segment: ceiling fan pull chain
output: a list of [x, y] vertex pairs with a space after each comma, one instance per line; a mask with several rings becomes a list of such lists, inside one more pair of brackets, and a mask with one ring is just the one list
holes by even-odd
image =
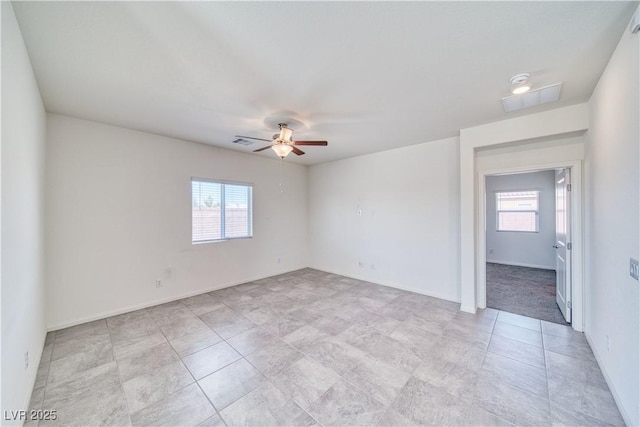
[[284, 192], [284, 169], [283, 171], [284, 165], [284, 157], [281, 157], [280, 160], [280, 181], [279, 179], [280, 194], [283, 194]]

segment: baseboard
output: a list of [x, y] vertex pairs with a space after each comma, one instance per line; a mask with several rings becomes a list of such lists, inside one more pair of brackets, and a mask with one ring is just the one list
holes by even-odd
[[[94, 315], [50, 325], [46, 328], [49, 332], [66, 328], [93, 321], [99, 320], [118, 315], [178, 300], [185, 298], [230, 287], [249, 282], [263, 279], [295, 271], [306, 268], [310, 268], [358, 280], [366, 281], [380, 285], [415, 293], [457, 303], [461, 303], [459, 299], [452, 299], [447, 296], [435, 293], [419, 292], [415, 290], [395, 283], [374, 281], [367, 278], [351, 275], [329, 270], [314, 266], [305, 266], [281, 271], [272, 274], [259, 276], [239, 281], [230, 282], [214, 287], [187, 293], [176, 296], [151, 301], [140, 304], [133, 305], [114, 310], [107, 311]], [[464, 311], [471, 312], [476, 312], [471, 310], [460, 308]]]
[[451, 299], [450, 297], [434, 293], [418, 292], [417, 290], [402, 286], [395, 283], [388, 282], [374, 281], [370, 279], [355, 275], [346, 274], [341, 272], [334, 271], [324, 268], [310, 265], [309, 268], [329, 273], [338, 275], [357, 280], [365, 281], [379, 285], [397, 289], [418, 294], [436, 298], [443, 300], [452, 302], [456, 303], [460, 303], [460, 299]]
[[597, 363], [610, 390], [618, 408], [624, 421], [627, 426], [637, 425], [633, 423], [625, 410], [620, 398], [607, 372], [604, 368], [601, 357], [599, 355], [594, 345], [590, 334], [585, 331], [584, 333], [588, 343], [595, 357]]
[[48, 332], [66, 328], [73, 326], [122, 314], [162, 304], [222, 289], [246, 283], [296, 271], [308, 267], [300, 267], [277, 272], [272, 274], [259, 276], [238, 281], [230, 282], [210, 288], [204, 289], [166, 298], [155, 300], [145, 303], [128, 306], [120, 309], [107, 311], [94, 315], [69, 321], [54, 324], [47, 327]]
[[491, 260], [487, 259], [486, 263], [493, 263], [497, 264], [514, 266], [525, 267], [541, 269], [550, 270], [555, 270], [556, 268], [554, 265], [553, 267], [526, 263], [508, 262], [497, 260]]
[[471, 306], [461, 305], [460, 310], [467, 313], [474, 314], [477, 312], [477, 308], [473, 306]]
[[[30, 386], [27, 390], [26, 396], [23, 399], [23, 405], [19, 409], [29, 410], [34, 387], [37, 380], [37, 376], [40, 365], [42, 361], [42, 356], [47, 336], [47, 331], [43, 335], [42, 343], [40, 347], [40, 351], [37, 354], [37, 364], [29, 365], [35, 367], [35, 372], [32, 379]], [[8, 408], [3, 408], [4, 410]], [[36, 362], [35, 360], [32, 362]]]

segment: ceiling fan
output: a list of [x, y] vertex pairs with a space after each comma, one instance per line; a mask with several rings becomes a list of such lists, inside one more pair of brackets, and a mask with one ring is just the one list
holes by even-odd
[[273, 135], [272, 140], [267, 139], [236, 135], [236, 137], [264, 141], [269, 141], [273, 144], [254, 150], [254, 152], [259, 152], [267, 149], [272, 148], [279, 157], [283, 160], [291, 151], [297, 155], [301, 155], [306, 154], [295, 146], [328, 146], [328, 141], [296, 141], [292, 140], [293, 129], [288, 128], [287, 123], [278, 123], [280, 132]]

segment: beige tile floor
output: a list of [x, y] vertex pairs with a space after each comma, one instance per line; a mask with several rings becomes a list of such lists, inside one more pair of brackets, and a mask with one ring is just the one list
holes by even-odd
[[584, 335], [564, 326], [490, 309], [471, 315], [459, 311], [458, 304], [309, 269], [299, 271], [65, 329], [48, 334], [31, 402], [31, 409], [57, 410], [58, 419], [40, 425], [357, 425], [620, 425], [624, 423]]

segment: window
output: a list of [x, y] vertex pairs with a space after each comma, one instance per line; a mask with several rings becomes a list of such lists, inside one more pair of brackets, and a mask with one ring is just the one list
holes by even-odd
[[536, 232], [538, 232], [538, 217], [539, 191], [516, 191], [512, 192], [496, 192], [496, 227], [497, 231]]
[[221, 182], [192, 179], [192, 243], [199, 243], [239, 238], [247, 238], [252, 237], [252, 185], [246, 184]]

